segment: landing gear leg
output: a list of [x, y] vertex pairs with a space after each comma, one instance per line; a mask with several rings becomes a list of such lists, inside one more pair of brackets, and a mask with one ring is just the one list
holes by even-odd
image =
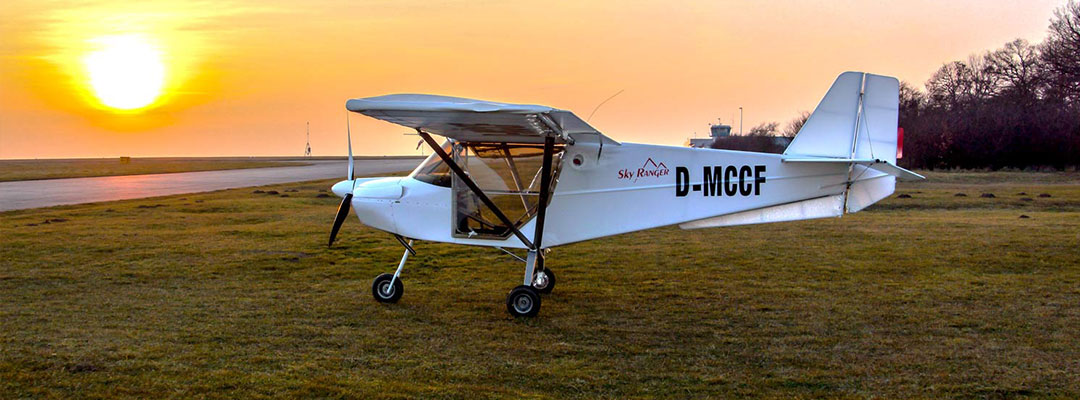
[[395, 303], [399, 300], [403, 293], [403, 285], [399, 276], [413, 248], [411, 248], [413, 241], [409, 240], [404, 253], [397, 269], [393, 275], [387, 274], [381, 274], [375, 278], [372, 284], [372, 290], [373, 296], [377, 301], [385, 303]]
[[[544, 152], [541, 169], [541, 179], [534, 235], [534, 244], [530, 245], [526, 240], [521, 241], [531, 249], [527, 257], [523, 285], [517, 287], [510, 292], [507, 299], [507, 312], [516, 317], [533, 317], [539, 312], [540, 304], [540, 291], [534, 285], [538, 273], [547, 276], [544, 266], [544, 250], [542, 243], [547, 204], [549, 199], [552, 179], [552, 167], [555, 137], [551, 135], [545, 137]], [[546, 283], [543, 288], [548, 289]]]
[[524, 285], [531, 286], [532, 284], [537, 265], [539, 263], [542, 269], [543, 257], [542, 253], [534, 250], [530, 250], [527, 255], [524, 279]]

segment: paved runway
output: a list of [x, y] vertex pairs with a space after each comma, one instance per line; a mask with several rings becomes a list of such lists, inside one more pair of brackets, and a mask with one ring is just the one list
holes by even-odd
[[[348, 164], [344, 161], [312, 161], [313, 165], [289, 167], [257, 168], [230, 170], [120, 176], [0, 182], [0, 211], [140, 198], [210, 191], [233, 188], [334, 178], [345, 178]], [[356, 176], [406, 171], [413, 169], [421, 160], [413, 159], [363, 159], [355, 161]]]

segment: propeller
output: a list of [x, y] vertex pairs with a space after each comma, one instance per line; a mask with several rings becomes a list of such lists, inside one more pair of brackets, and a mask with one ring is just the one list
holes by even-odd
[[331, 247], [342, 224], [348, 215], [351, 205], [352, 193], [348, 193], [343, 199], [339, 207], [330, 233], [328, 247]]
[[[331, 247], [342, 225], [349, 213], [351, 206], [351, 200], [353, 197], [352, 190], [344, 196], [344, 197], [338, 208], [331, 230], [327, 247]], [[351, 183], [353, 189], [355, 189], [354, 168], [354, 161], [351, 146], [351, 132], [348, 113], [347, 116], [347, 130], [348, 152], [348, 163], [347, 178]]]

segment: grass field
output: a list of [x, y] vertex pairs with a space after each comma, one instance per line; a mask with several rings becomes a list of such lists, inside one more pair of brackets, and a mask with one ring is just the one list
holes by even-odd
[[316, 197], [331, 181], [266, 187], [280, 195], [255, 194], [251, 188], [162, 198], [0, 213], [0, 397], [65, 397], [592, 398], [829, 397], [856, 398], [1079, 398], [1080, 382], [1080, 173], [1057, 176], [1038, 174], [930, 175], [934, 181], [901, 187], [892, 198], [846, 218], [694, 231], [667, 227], [554, 249], [549, 264], [560, 280], [535, 320], [514, 320], [504, 312], [505, 294], [519, 282], [522, 266], [495, 250], [419, 243], [403, 274], [405, 293], [399, 305], [381, 305], [371, 299], [370, 282], [379, 273], [393, 271], [402, 249], [390, 236], [365, 228], [350, 217], [334, 249], [326, 249], [325, 241], [338, 199]]
[[37, 160], [0, 160], [0, 182], [10, 181], [67, 178], [185, 172], [251, 168], [307, 165], [303, 162], [288, 162], [281, 160], [262, 159], [212, 158], [131, 158], [129, 163], [122, 163], [119, 158], [98, 158], [94, 159], [59, 159]]

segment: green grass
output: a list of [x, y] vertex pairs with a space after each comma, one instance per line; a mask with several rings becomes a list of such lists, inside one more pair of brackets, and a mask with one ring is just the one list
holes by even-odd
[[920, 174], [925, 176], [928, 180], [913, 184], [911, 186], [934, 185], [969, 184], [992, 185], [1039, 184], [1065, 184], [1080, 185], [1080, 174], [1075, 171], [1043, 172], [1001, 171], [994, 172], [976, 171], [920, 171]]
[[294, 162], [272, 161], [268, 159], [201, 158], [133, 158], [127, 163], [122, 163], [118, 157], [107, 159], [57, 159], [35, 160], [0, 160], [0, 182], [11, 181], [106, 176], [151, 174], [253, 168], [308, 165], [303, 162]]
[[846, 218], [692, 231], [664, 228], [556, 248], [548, 261], [560, 281], [535, 320], [514, 320], [505, 313], [505, 294], [520, 281], [522, 266], [495, 250], [420, 242], [404, 273], [405, 294], [396, 306], [373, 301], [369, 282], [379, 273], [392, 272], [403, 250], [392, 238], [348, 219], [333, 250], [324, 245], [338, 199], [315, 197], [332, 182], [268, 186], [291, 197], [254, 194], [252, 188], [160, 198], [0, 213], [0, 398], [41, 397], [617, 398], [839, 397], [846, 398], [1080, 398], [1080, 184], [1046, 183], [1037, 175], [980, 176], [991, 184], [955, 183], [948, 179], [901, 187], [893, 198]]

